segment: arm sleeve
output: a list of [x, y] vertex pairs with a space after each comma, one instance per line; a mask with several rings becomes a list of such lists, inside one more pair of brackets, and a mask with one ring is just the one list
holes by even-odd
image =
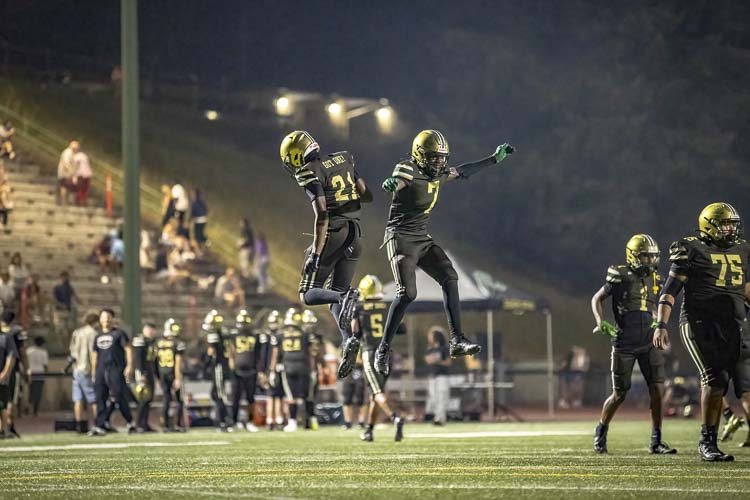
[[690, 253], [688, 247], [681, 241], [675, 241], [670, 247], [670, 252], [669, 259], [671, 263], [670, 272], [680, 275], [687, 276], [690, 268]]
[[462, 164], [455, 168], [459, 175], [459, 179], [467, 179], [474, 175], [480, 171], [494, 164], [495, 166], [496, 162], [493, 155], [483, 159], [475, 162], [467, 163]]
[[410, 165], [406, 163], [400, 163], [395, 166], [392, 176], [402, 180], [408, 184], [413, 180], [414, 176], [414, 168]]

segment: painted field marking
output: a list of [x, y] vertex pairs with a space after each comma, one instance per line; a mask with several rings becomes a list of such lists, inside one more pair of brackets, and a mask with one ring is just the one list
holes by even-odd
[[505, 437], [535, 437], [558, 436], [589, 436], [591, 433], [587, 431], [491, 431], [489, 432], [478, 432], [434, 433], [423, 433], [407, 434], [405, 438], [447, 438], [451, 439], [472, 438]]
[[159, 442], [129, 443], [108, 443], [86, 444], [61, 445], [55, 446], [51, 445], [47, 446], [28, 446], [0, 447], [0, 452], [21, 452], [54, 451], [83, 450], [121, 449], [145, 447], [174, 447], [197, 446], [218, 446], [231, 444], [229, 442], [223, 441], [206, 441], [202, 442], [173, 443]]

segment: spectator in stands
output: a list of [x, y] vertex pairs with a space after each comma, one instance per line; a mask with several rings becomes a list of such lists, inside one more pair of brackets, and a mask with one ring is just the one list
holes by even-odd
[[173, 287], [179, 283], [187, 283], [191, 278], [191, 262], [195, 259], [195, 255], [190, 248], [189, 241], [182, 236], [178, 236], [175, 242], [175, 245], [169, 255], [167, 260], [168, 268], [168, 286]]
[[42, 399], [45, 376], [49, 362], [49, 355], [45, 346], [45, 338], [38, 336], [33, 339], [34, 345], [27, 349], [27, 356], [29, 364], [28, 370], [28, 374], [30, 378], [29, 401], [32, 408], [33, 416], [37, 416], [40, 403]]
[[162, 200], [162, 218], [161, 227], [164, 228], [173, 218], [175, 214], [174, 211], [174, 201], [172, 197], [172, 188], [168, 185], [164, 184], [161, 186]]
[[573, 345], [564, 358], [560, 371], [563, 377], [560, 384], [560, 391], [561, 395], [559, 405], [560, 409], [576, 408], [580, 408], [582, 404], [586, 374], [589, 370], [590, 360], [589, 356], [585, 348]]
[[190, 215], [193, 225], [193, 236], [196, 248], [201, 252], [204, 250], [207, 239], [205, 233], [205, 228], [207, 221], [208, 209], [202, 197], [201, 189], [194, 189], [194, 198], [190, 207]]
[[42, 321], [42, 313], [44, 308], [44, 304], [41, 287], [39, 281], [39, 274], [33, 272], [25, 288], [27, 303], [27, 309], [32, 322], [39, 323]]
[[86, 316], [84, 325], [74, 331], [70, 342], [70, 353], [68, 361], [73, 367], [72, 397], [74, 404], [74, 412], [78, 433], [88, 433], [88, 417], [84, 417], [84, 401], [89, 407], [92, 419], [96, 416], [96, 400], [92, 376], [93, 372], [91, 362], [91, 357], [93, 342], [97, 332], [95, 328], [99, 321], [97, 313], [89, 312]]
[[70, 282], [70, 277], [68, 271], [64, 271], [59, 274], [60, 283], [53, 288], [53, 294], [55, 302], [53, 317], [53, 324], [56, 338], [63, 346], [67, 343], [71, 331], [77, 323], [77, 315], [73, 304], [82, 305], [82, 302], [78, 296]]
[[428, 333], [428, 346], [424, 358], [431, 370], [429, 381], [427, 401], [425, 411], [427, 415], [433, 415], [433, 425], [444, 425], [447, 421], [447, 410], [450, 396], [449, 373], [451, 362], [444, 332], [440, 327], [432, 327]]
[[177, 220], [173, 218], [168, 221], [166, 225], [164, 225], [160, 239], [160, 243], [167, 246], [173, 246], [176, 244], [176, 240], [178, 236], [178, 224]]
[[58, 164], [57, 178], [58, 180], [58, 194], [57, 199], [58, 205], [65, 205], [69, 203], [69, 195], [76, 190], [73, 184], [73, 178], [76, 172], [76, 167], [74, 158], [80, 147], [80, 143], [74, 139], [65, 150], [61, 154]]
[[252, 277], [252, 273], [254, 260], [254, 255], [255, 245], [253, 232], [248, 218], [243, 218], [240, 222], [240, 237], [238, 241], [238, 246], [239, 252], [238, 257], [240, 273], [244, 279], [248, 279]]
[[75, 172], [73, 178], [73, 184], [75, 187], [75, 191], [76, 205], [81, 206], [88, 206], [88, 197], [91, 179], [93, 173], [88, 155], [84, 151], [77, 151], [74, 155], [73, 159], [75, 167]]
[[0, 307], [1, 305], [0, 312], [1, 312], [7, 309], [12, 311], [15, 298], [15, 293], [10, 276], [8, 272], [2, 272], [0, 275]]
[[[113, 229], [110, 234], [111, 238], [111, 244], [109, 260], [109, 268], [113, 275], [120, 276], [124, 261], [124, 256], [125, 248], [123, 238], [122, 230]], [[105, 275], [106, 276], [102, 276], [102, 283], [109, 283], [109, 277]]]
[[10, 160], [14, 160], [16, 156], [12, 141], [12, 137], [15, 133], [15, 129], [10, 121], [6, 120], [0, 127], [0, 158], [7, 155]]
[[100, 275], [105, 275], [109, 266], [111, 247], [111, 236], [107, 234], [95, 245], [92, 251], [90, 259], [93, 262], [99, 264]]
[[11, 257], [10, 264], [8, 267], [8, 272], [12, 281], [16, 300], [20, 300], [21, 294], [23, 290], [26, 286], [30, 278], [31, 274], [28, 266], [24, 263], [21, 255], [19, 252], [15, 252]]
[[260, 232], [255, 242], [255, 269], [257, 280], [257, 293], [265, 293], [268, 289], [268, 269], [270, 264], [270, 260], [268, 244], [264, 233]]
[[217, 281], [215, 289], [215, 296], [219, 301], [223, 302], [224, 306], [230, 311], [234, 312], [245, 305], [244, 291], [241, 286], [239, 279], [233, 267], [228, 267], [223, 275]]
[[13, 204], [11, 197], [12, 189], [3, 165], [0, 161], [0, 221], [3, 225], [4, 228], [7, 228], [9, 214], [13, 209]]
[[177, 230], [178, 234], [185, 236], [189, 238], [189, 230], [186, 224], [186, 217], [190, 207], [190, 201], [186, 190], [179, 181], [173, 185], [171, 189], [171, 195], [174, 202], [174, 209], [175, 213], [174, 217], [178, 220], [178, 226]]
[[141, 230], [140, 246], [139, 259], [141, 268], [148, 271], [154, 271], [155, 267], [156, 250], [151, 232], [145, 229]]

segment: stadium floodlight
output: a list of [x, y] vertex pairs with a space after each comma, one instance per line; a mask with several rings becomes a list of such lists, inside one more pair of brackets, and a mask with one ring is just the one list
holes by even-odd
[[390, 107], [389, 106], [385, 106], [380, 108], [376, 111], [376, 116], [378, 120], [382, 122], [386, 122], [390, 120], [392, 116], [392, 112]]
[[291, 113], [292, 103], [290, 99], [286, 96], [282, 96], [275, 100], [275, 104], [276, 110], [278, 115], [283, 116], [289, 116]]
[[341, 114], [343, 110], [343, 107], [337, 102], [332, 102], [326, 108], [329, 114], [337, 116]]
[[210, 109], [205, 111], [204, 115], [207, 120], [211, 121], [215, 121], [219, 119], [220, 118], [220, 114], [219, 112], [215, 110]]

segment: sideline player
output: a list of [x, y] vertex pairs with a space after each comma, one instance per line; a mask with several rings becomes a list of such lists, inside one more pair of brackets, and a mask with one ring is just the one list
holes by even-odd
[[701, 380], [701, 434], [698, 449], [701, 460], [715, 462], [734, 461], [734, 456], [723, 453], [717, 446], [717, 429], [721, 418], [722, 400], [731, 378], [737, 383], [736, 367], [741, 355], [742, 331], [747, 325], [744, 302], [750, 294], [750, 286], [746, 281], [749, 269], [750, 245], [739, 237], [741, 219], [737, 211], [729, 203], [719, 202], [706, 206], [698, 217], [698, 236], [682, 238], [670, 246], [671, 269], [659, 303], [657, 325], [653, 340], [655, 347], [666, 351], [670, 346], [667, 325], [678, 294], [685, 288], [680, 318], [680, 333], [683, 342], [698, 368]]
[[221, 432], [231, 432], [232, 428], [227, 425], [227, 418], [226, 395], [224, 386], [225, 376], [228, 372], [227, 351], [228, 339], [225, 339], [223, 330], [224, 318], [217, 310], [211, 310], [204, 319], [202, 326], [203, 331], [207, 334], [209, 365], [212, 377], [210, 395], [214, 404], [215, 414], [215, 425]]
[[[163, 405], [161, 421], [163, 432], [184, 432], [186, 428], [184, 421], [183, 374], [183, 361], [186, 348], [185, 342], [178, 337], [181, 329], [175, 319], [170, 318], [165, 321], [162, 336], [156, 343], [156, 349], [157, 365], [160, 384], [163, 395]], [[170, 407], [173, 400], [176, 402], [174, 426], [170, 418]]]
[[279, 332], [282, 322], [278, 310], [273, 310], [266, 316], [265, 327], [265, 334], [268, 340], [264, 344], [264, 354], [262, 357], [264, 361], [264, 365], [263, 371], [267, 373], [266, 377], [268, 386], [266, 392], [267, 399], [266, 404], [266, 425], [269, 431], [275, 428], [282, 429], [284, 425], [284, 418], [283, 405], [284, 393], [280, 374], [283, 369], [283, 364], [280, 362], [276, 362], [274, 356], [278, 356], [278, 349], [274, 349], [279, 345]]
[[391, 176], [383, 182], [383, 189], [392, 194], [392, 202], [383, 245], [387, 247], [388, 258], [397, 286], [396, 298], [391, 304], [386, 322], [384, 335], [375, 353], [375, 369], [382, 374], [387, 374], [389, 369], [390, 345], [409, 305], [417, 297], [416, 278], [416, 267], [420, 268], [441, 285], [444, 296], [444, 303], [451, 334], [450, 347], [450, 357], [474, 355], [481, 351], [481, 346], [471, 342], [463, 335], [460, 313], [460, 299], [458, 289], [458, 276], [448, 256], [427, 232], [427, 226], [431, 213], [437, 202], [440, 189], [444, 183], [457, 179], [467, 179], [486, 168], [499, 163], [515, 150], [508, 144], [499, 145], [493, 154], [482, 160], [449, 168], [448, 163], [450, 152], [448, 143], [442, 133], [436, 130], [423, 130], [413, 140], [411, 158], [397, 164]]
[[[315, 217], [312, 245], [306, 250], [299, 291], [301, 301], [307, 306], [328, 305], [339, 327], [342, 337], [342, 360], [338, 370], [338, 378], [346, 378], [353, 368], [359, 348], [359, 341], [348, 332], [357, 300], [357, 291], [350, 286], [361, 251], [361, 229], [359, 224], [361, 203], [372, 202], [373, 196], [356, 170], [353, 154], [346, 151], [336, 152], [323, 159], [319, 145], [307, 131], [293, 131], [285, 137], [280, 146], [280, 156], [285, 169], [294, 177], [310, 199]], [[324, 287], [330, 277], [330, 288]]]
[[[636, 360], [649, 388], [652, 431], [649, 452], [653, 454], [674, 454], [675, 450], [661, 440], [661, 430], [663, 413], [662, 406], [665, 376], [663, 355], [652, 345], [653, 329], [653, 316], [661, 287], [657, 271], [660, 253], [656, 240], [646, 234], [637, 234], [630, 238], [626, 246], [626, 265], [609, 266], [605, 283], [592, 298], [591, 305], [596, 324], [595, 333], [612, 336], [611, 371], [613, 390], [603, 405], [600, 421], [596, 428], [594, 440], [594, 452], [607, 453], [607, 434], [610, 423], [619, 407], [623, 403], [630, 388], [633, 368]], [[612, 325], [603, 319], [603, 301], [612, 296], [612, 307], [616, 325]]]
[[[232, 419], [238, 429], [245, 429], [250, 432], [257, 432], [258, 430], [254, 423], [254, 412], [255, 394], [258, 375], [258, 367], [260, 360], [262, 347], [258, 333], [255, 329], [252, 318], [246, 309], [242, 309], [236, 316], [235, 328], [231, 331], [230, 354], [230, 364], [233, 371], [231, 384], [232, 390]], [[244, 426], [239, 420], [239, 413], [241, 401], [244, 395], [247, 402], [247, 420]]]
[[142, 334], [133, 338], [132, 344], [134, 356], [136, 389], [135, 387], [135, 395], [138, 402], [138, 414], [136, 419], [138, 432], [154, 432], [149, 423], [150, 407], [154, 394], [156, 375], [156, 337], [157, 331], [154, 323], [146, 323], [143, 328]]

